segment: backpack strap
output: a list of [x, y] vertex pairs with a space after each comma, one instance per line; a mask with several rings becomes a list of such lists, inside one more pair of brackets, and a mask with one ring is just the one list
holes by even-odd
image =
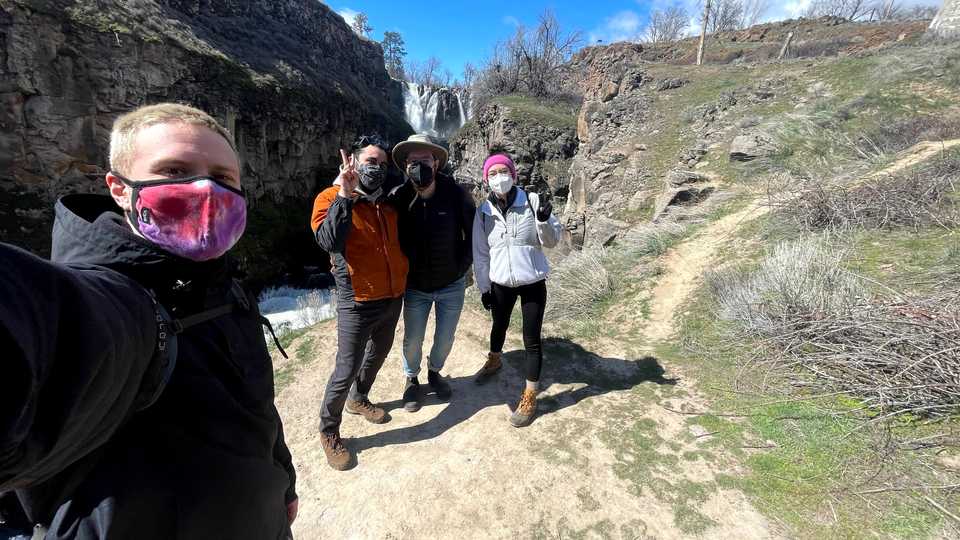
[[[252, 305], [249, 298], [238, 280], [234, 279], [231, 286], [231, 294], [235, 301], [224, 305], [213, 308], [178, 319], [170, 321], [171, 329], [174, 334], [179, 334], [188, 328], [229, 314], [237, 310], [247, 312], [252, 311]], [[258, 311], [256, 313], [259, 322], [268, 329], [279, 351], [284, 358], [289, 357], [281, 345], [269, 320]]]

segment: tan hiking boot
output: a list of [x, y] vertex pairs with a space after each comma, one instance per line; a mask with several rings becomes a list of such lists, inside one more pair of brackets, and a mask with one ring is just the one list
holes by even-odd
[[537, 410], [537, 394], [536, 390], [524, 389], [523, 393], [516, 409], [510, 419], [510, 423], [515, 427], [523, 427], [530, 424]]
[[322, 432], [321, 435], [321, 444], [326, 456], [328, 463], [333, 469], [341, 471], [346, 470], [350, 467], [353, 457], [350, 451], [345, 447], [339, 434]]
[[488, 381], [502, 366], [501, 358], [502, 353], [489, 352], [487, 360], [479, 371], [474, 375], [474, 382], [477, 384], [482, 384]]
[[386, 413], [384, 409], [374, 406], [366, 397], [359, 400], [347, 400], [345, 407], [346, 412], [356, 415], [361, 415], [369, 422], [375, 424], [381, 424], [386, 422]]

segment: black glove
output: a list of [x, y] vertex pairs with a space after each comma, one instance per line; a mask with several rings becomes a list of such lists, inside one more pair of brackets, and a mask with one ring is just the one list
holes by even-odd
[[547, 222], [552, 213], [552, 205], [549, 200], [545, 200], [541, 198], [540, 204], [537, 210], [536, 215], [538, 221], [543, 222]]
[[483, 306], [485, 310], [489, 311], [493, 308], [495, 303], [494, 298], [492, 292], [486, 292], [481, 294], [481, 301]]

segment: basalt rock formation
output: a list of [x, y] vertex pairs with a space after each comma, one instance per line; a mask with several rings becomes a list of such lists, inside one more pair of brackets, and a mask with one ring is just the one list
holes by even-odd
[[518, 183], [523, 187], [555, 198], [554, 205], [558, 212], [563, 209], [569, 190], [569, 164], [578, 147], [573, 110], [569, 105], [536, 103], [533, 99], [517, 97], [507, 100], [494, 100], [480, 107], [469, 122], [457, 133], [450, 144], [451, 158], [456, 166], [456, 176], [462, 183], [471, 184], [480, 192], [483, 162], [491, 152], [504, 152], [512, 157], [517, 167]]
[[109, 131], [114, 118], [140, 105], [166, 101], [189, 103], [211, 113], [228, 127], [234, 135], [241, 156], [243, 184], [251, 204], [248, 232], [237, 251], [245, 268], [254, 278], [271, 279], [284, 269], [322, 262], [325, 258], [313, 242], [308, 227], [310, 204], [315, 194], [335, 177], [340, 149], [361, 133], [374, 131], [396, 141], [411, 131], [404, 119], [401, 85], [388, 77], [379, 44], [358, 37], [337, 14], [317, 0], [0, 0], [0, 238], [44, 255], [48, 248], [53, 203], [58, 196], [74, 192], [105, 192]]

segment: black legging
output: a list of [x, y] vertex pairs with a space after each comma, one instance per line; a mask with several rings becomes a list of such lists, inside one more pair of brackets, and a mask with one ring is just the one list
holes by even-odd
[[491, 290], [494, 298], [494, 306], [492, 310], [493, 323], [490, 335], [490, 352], [502, 352], [506, 334], [510, 322], [512, 311], [518, 297], [521, 301], [523, 339], [525, 350], [525, 364], [524, 368], [526, 379], [535, 382], [539, 380], [542, 366], [541, 332], [546, 302], [546, 290], [545, 281], [540, 281], [535, 283], [514, 288], [503, 286], [493, 282]]

